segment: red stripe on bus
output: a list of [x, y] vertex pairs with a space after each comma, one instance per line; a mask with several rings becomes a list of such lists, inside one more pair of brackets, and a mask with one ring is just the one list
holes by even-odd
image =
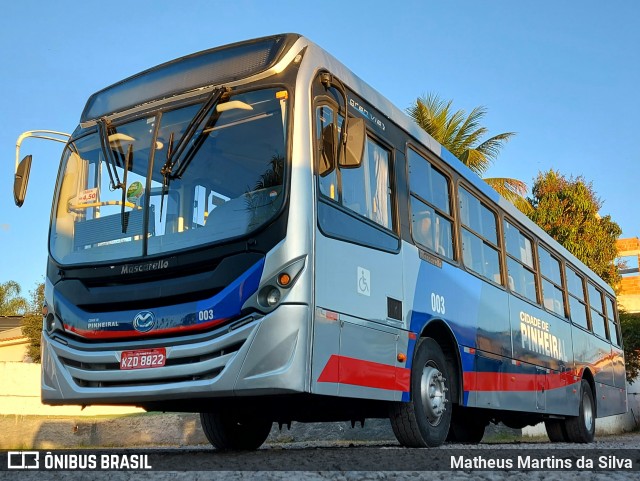
[[[332, 355], [318, 378], [318, 382], [330, 382], [389, 390], [410, 391], [410, 385], [411, 369], [336, 355]], [[463, 372], [463, 391], [531, 391], [556, 389], [570, 386], [580, 381], [580, 376], [570, 370], [563, 373], [543, 374], [531, 374], [484, 372]]]
[[410, 389], [410, 369], [397, 367], [390, 365], [336, 355], [332, 355], [318, 378], [318, 382], [328, 382], [391, 390], [408, 392]]
[[186, 326], [181, 326], [163, 329], [156, 329], [146, 332], [141, 332], [133, 330], [119, 331], [102, 331], [86, 330], [78, 328], [65, 324], [64, 325], [65, 330], [72, 332], [84, 338], [93, 339], [110, 339], [130, 337], [139, 337], [162, 334], [160, 335], [180, 333], [211, 328], [228, 320], [228, 318], [220, 318], [208, 322]]
[[463, 391], [531, 391], [556, 389], [570, 386], [576, 382], [575, 372], [571, 372], [548, 374], [529, 374], [507, 373], [483, 372], [465, 372], [463, 375]]

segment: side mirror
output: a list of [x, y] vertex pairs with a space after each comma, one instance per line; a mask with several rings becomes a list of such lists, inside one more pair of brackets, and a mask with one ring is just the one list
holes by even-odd
[[348, 121], [347, 136], [346, 146], [344, 155], [340, 155], [339, 160], [340, 167], [345, 168], [357, 168], [361, 165], [364, 152], [366, 135], [366, 126], [363, 118], [350, 118]]
[[336, 164], [335, 158], [336, 158], [337, 135], [335, 127], [333, 123], [331, 123], [322, 128], [321, 147], [322, 149], [319, 158], [319, 164], [318, 171], [319, 175], [323, 177], [329, 174], [335, 170]]
[[19, 208], [23, 205], [26, 195], [27, 188], [32, 160], [32, 155], [27, 155], [22, 160], [17, 167], [14, 179], [14, 199], [15, 203]]

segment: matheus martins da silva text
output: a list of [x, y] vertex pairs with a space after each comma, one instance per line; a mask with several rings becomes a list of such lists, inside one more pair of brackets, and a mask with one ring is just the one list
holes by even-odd
[[461, 455], [452, 455], [450, 459], [450, 467], [453, 469], [594, 469], [594, 468], [615, 470], [626, 469], [633, 469], [633, 459], [620, 457], [613, 455], [603, 455], [592, 458], [585, 456], [580, 456], [574, 459], [563, 458], [554, 456], [537, 457], [526, 455], [518, 455], [517, 458], [492, 458], [480, 456], [468, 457]]

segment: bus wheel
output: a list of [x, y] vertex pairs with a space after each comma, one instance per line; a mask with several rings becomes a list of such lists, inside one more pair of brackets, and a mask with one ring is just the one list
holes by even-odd
[[448, 432], [451, 419], [451, 402], [446, 397], [450, 380], [444, 355], [438, 343], [433, 338], [424, 338], [419, 341], [413, 363], [411, 374], [411, 401], [394, 403], [390, 410], [390, 420], [395, 435], [400, 444], [406, 447], [435, 447], [441, 445], [445, 440]]
[[564, 420], [545, 420], [545, 426], [547, 434], [551, 442], [568, 442], [570, 441], [567, 433]]
[[220, 450], [254, 450], [259, 448], [266, 440], [271, 430], [272, 422], [265, 419], [255, 418], [243, 418], [231, 409], [220, 409], [215, 412], [208, 412], [200, 413], [201, 424], [204, 432], [210, 443], [216, 448]]
[[453, 408], [452, 417], [448, 434], [447, 441], [473, 444], [477, 444], [482, 440], [488, 420], [475, 410], [456, 405]]
[[589, 384], [584, 378], [581, 382], [581, 389], [579, 415], [575, 417], [568, 418], [565, 422], [565, 426], [568, 437], [571, 442], [578, 443], [588, 443], [593, 441], [595, 432], [595, 403], [593, 394]]

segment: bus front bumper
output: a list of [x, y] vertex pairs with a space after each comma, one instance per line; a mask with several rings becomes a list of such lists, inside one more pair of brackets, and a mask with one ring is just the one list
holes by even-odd
[[[98, 344], [79, 342], [70, 338], [42, 333], [42, 400], [44, 404], [61, 405], [143, 405], [150, 402], [203, 398], [262, 395], [307, 392], [309, 384], [306, 380], [310, 315], [309, 306], [284, 304], [262, 318], [244, 323], [238, 322], [215, 331], [180, 337], [102, 343]], [[166, 363], [163, 367], [125, 370], [119, 369], [122, 351], [162, 348], [166, 351]]]

